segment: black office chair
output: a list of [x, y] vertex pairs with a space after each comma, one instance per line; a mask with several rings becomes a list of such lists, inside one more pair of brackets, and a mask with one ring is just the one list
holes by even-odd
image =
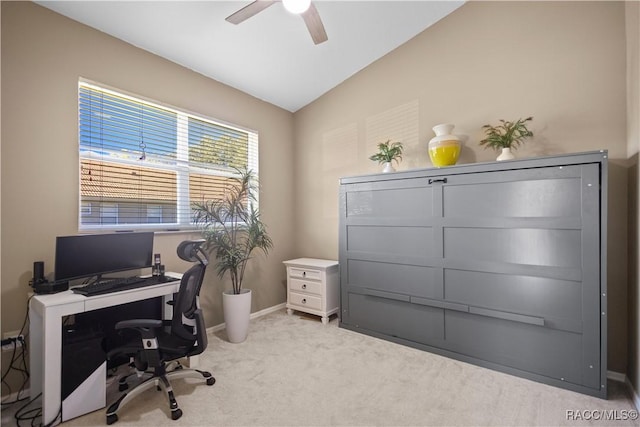
[[[106, 417], [107, 424], [113, 424], [118, 420], [117, 411], [135, 397], [151, 387], [162, 388], [168, 397], [172, 419], [176, 420], [181, 417], [182, 412], [177, 403], [169, 379], [192, 377], [206, 380], [206, 384], [210, 386], [216, 382], [214, 378], [209, 372], [184, 368], [177, 360], [184, 357], [197, 355], [203, 352], [207, 346], [207, 339], [204, 319], [198, 303], [198, 297], [207, 264], [206, 256], [201, 248], [205, 240], [190, 240], [180, 243], [177, 249], [178, 256], [185, 261], [198, 262], [183, 274], [179, 290], [174, 299], [172, 320], [136, 319], [121, 321], [116, 324], [115, 329], [131, 328], [138, 331], [141, 339], [109, 351], [107, 357], [109, 361], [128, 356], [139, 375], [149, 374], [152, 376], [138, 384], [131, 390], [121, 395], [118, 400], [107, 408]], [[127, 390], [126, 376], [120, 379], [120, 390]]]

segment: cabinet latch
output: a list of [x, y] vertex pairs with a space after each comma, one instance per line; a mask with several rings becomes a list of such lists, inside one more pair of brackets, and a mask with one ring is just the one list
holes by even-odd
[[428, 184], [439, 183], [437, 182], [443, 183], [447, 183], [447, 178], [441, 178], [431, 179], [431, 177], [428, 181]]

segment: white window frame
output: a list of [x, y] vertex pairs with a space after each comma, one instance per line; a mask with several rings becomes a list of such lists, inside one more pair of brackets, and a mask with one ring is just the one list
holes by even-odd
[[[177, 114], [177, 145], [176, 150], [177, 162], [173, 165], [154, 163], [148, 167], [175, 172], [177, 176], [177, 200], [176, 213], [177, 221], [169, 223], [111, 224], [82, 224], [83, 205], [86, 201], [82, 199], [81, 184], [79, 186], [79, 214], [78, 223], [79, 231], [87, 232], [98, 231], [115, 231], [122, 230], [124, 226], [127, 231], [132, 230], [178, 231], [183, 230], [192, 230], [196, 228], [192, 220], [189, 192], [189, 180], [190, 174], [200, 174], [232, 177], [237, 175], [232, 170], [210, 169], [195, 166], [189, 163], [189, 148], [188, 121], [190, 117], [204, 122], [248, 134], [248, 169], [252, 170], [256, 181], [259, 177], [259, 135], [257, 131], [241, 127], [185, 110], [164, 104], [153, 100], [81, 78], [79, 82], [78, 89], [83, 86], [101, 91], [159, 108], [170, 111]], [[84, 153], [80, 150], [79, 163], [83, 160], [105, 160], [93, 153]], [[132, 159], [118, 159], [117, 163], [135, 165], [136, 161]], [[260, 204], [256, 193], [256, 200], [252, 203]], [[79, 134], [79, 148], [81, 142]], [[78, 92], [78, 101], [81, 99]]]

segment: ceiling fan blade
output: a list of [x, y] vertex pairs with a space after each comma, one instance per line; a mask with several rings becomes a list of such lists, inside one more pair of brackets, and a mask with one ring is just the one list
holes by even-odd
[[315, 45], [325, 42], [328, 38], [324, 27], [318, 12], [314, 4], [312, 2], [306, 12], [302, 12], [302, 16], [312, 38]]
[[275, 3], [277, 1], [267, 0], [256, 0], [234, 13], [226, 18], [226, 21], [237, 25], [238, 24], [253, 16]]

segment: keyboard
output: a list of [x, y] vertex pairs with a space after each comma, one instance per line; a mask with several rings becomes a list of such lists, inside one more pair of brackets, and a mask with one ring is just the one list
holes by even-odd
[[159, 283], [163, 283], [167, 281], [166, 279], [162, 280], [157, 277], [142, 278], [137, 276], [133, 276], [131, 277], [106, 279], [93, 283], [82, 286], [72, 288], [72, 292], [88, 296], [99, 295], [108, 293], [154, 285]]

